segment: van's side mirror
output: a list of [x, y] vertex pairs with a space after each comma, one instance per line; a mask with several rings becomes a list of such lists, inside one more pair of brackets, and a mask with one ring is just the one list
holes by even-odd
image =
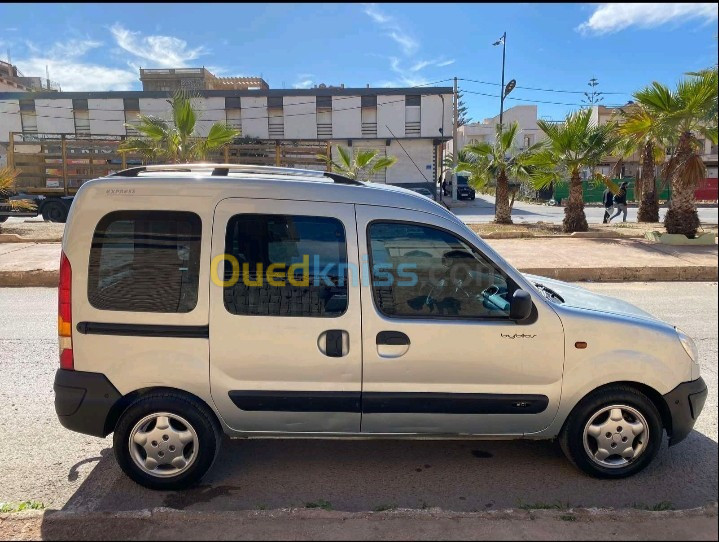
[[531, 315], [533, 303], [530, 294], [524, 290], [519, 289], [514, 292], [510, 302], [510, 319], [518, 321], [527, 319]]

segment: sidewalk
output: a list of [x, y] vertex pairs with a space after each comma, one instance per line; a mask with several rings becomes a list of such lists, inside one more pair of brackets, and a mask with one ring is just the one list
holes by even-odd
[[[569, 281], [717, 281], [718, 255], [717, 246], [692, 247], [660, 245], [642, 239], [566, 238], [528, 238], [524, 239], [488, 239], [487, 242], [509, 262], [523, 272]], [[60, 254], [60, 243], [0, 243], [0, 287], [57, 286]]]
[[113, 539], [136, 540], [169, 539], [199, 540], [521, 540], [594, 540], [603, 537], [631, 540], [717, 540], [716, 503], [702, 508], [680, 511], [605, 510], [597, 509], [550, 510], [500, 510], [492, 512], [457, 513], [437, 509], [421, 510], [398, 510], [383, 512], [346, 512], [300, 509], [257, 511], [211, 512], [166, 509], [143, 510], [135, 512], [79, 513], [52, 511], [0, 515], [0, 538], [17, 540], [106, 540]]

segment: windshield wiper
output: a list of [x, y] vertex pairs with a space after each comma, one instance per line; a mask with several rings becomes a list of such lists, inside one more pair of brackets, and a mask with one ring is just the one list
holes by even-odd
[[548, 299], [561, 303], [565, 302], [563, 298], [555, 291], [540, 283], [533, 283]]

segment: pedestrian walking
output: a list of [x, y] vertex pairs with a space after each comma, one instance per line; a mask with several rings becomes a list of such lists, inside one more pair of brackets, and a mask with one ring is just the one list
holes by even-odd
[[626, 181], [621, 183], [619, 193], [614, 196], [613, 200], [616, 211], [608, 220], [610, 223], [612, 219], [617, 217], [621, 213], [623, 213], [623, 222], [626, 222], [627, 212], [627, 188], [628, 184]]
[[605, 209], [603, 220], [604, 224], [608, 223], [609, 218], [613, 209], [613, 202], [614, 194], [608, 186], [603, 193], [603, 202]]

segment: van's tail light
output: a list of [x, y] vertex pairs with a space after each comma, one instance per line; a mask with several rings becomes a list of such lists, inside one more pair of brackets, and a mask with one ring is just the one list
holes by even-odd
[[72, 272], [70, 263], [63, 251], [61, 254], [58, 295], [58, 330], [59, 342], [60, 364], [61, 369], [74, 370], [74, 362], [72, 346], [72, 320], [71, 297]]

